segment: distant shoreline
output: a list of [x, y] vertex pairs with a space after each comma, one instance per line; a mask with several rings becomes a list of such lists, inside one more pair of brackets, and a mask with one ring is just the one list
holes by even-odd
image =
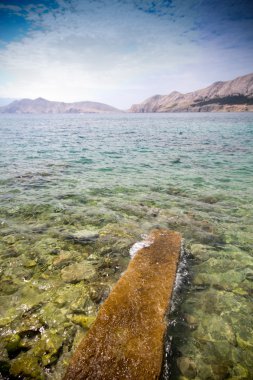
[[26, 99], [16, 100], [5, 106], [0, 107], [0, 113], [23, 114], [77, 114], [94, 113], [98, 114], [123, 113], [178, 113], [187, 112], [192, 113], [207, 112], [253, 112], [253, 73], [224, 82], [216, 82], [206, 88], [185, 94], [175, 91], [167, 95], [155, 95], [138, 104], [133, 104], [128, 110], [121, 110], [105, 103], [85, 101], [70, 103], [55, 101], [50, 101], [40, 97], [36, 99]]

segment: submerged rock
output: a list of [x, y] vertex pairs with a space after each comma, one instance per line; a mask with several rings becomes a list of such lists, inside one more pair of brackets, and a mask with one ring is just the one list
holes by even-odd
[[1, 285], [0, 288], [3, 295], [10, 295], [14, 293], [18, 290], [18, 284], [14, 283], [15, 282], [10, 279], [6, 279], [3, 277], [2, 277], [1, 281]]
[[190, 358], [186, 357], [181, 357], [177, 359], [177, 363], [180, 371], [183, 375], [191, 379], [195, 378], [195, 377], [197, 374], [197, 370], [195, 362]]
[[40, 255], [46, 255], [51, 254], [53, 255], [59, 252], [61, 248], [61, 242], [56, 240], [56, 239], [48, 237], [42, 237], [34, 246], [34, 251]]
[[63, 267], [72, 263], [74, 259], [74, 255], [70, 252], [68, 252], [60, 251], [59, 255], [53, 260], [53, 267], [57, 269], [61, 269]]
[[99, 304], [107, 298], [109, 294], [111, 289], [110, 288], [108, 285], [100, 284], [99, 285], [95, 285], [89, 288], [89, 295], [91, 299], [95, 304]]
[[13, 334], [9, 336], [4, 338], [3, 340], [7, 342], [6, 343], [5, 347], [8, 352], [8, 353], [12, 353], [18, 350], [20, 346], [21, 339], [20, 335], [16, 334]]
[[66, 238], [66, 239], [76, 241], [74, 242], [81, 243], [88, 243], [96, 241], [99, 237], [99, 233], [97, 231], [85, 230], [81, 230], [69, 235]]
[[7, 351], [3, 344], [0, 344], [0, 377], [2, 373], [3, 377], [4, 375], [8, 375], [10, 367], [10, 362]]
[[202, 202], [209, 204], [215, 204], [219, 202], [221, 199], [222, 201], [222, 196], [220, 195], [208, 195], [201, 197], [199, 200]]
[[15, 376], [19, 378], [26, 378], [39, 380], [43, 380], [45, 379], [45, 375], [43, 373], [42, 369], [39, 364], [39, 357], [32, 355], [28, 353], [21, 353], [16, 359], [12, 360], [11, 365], [10, 373]]
[[244, 350], [253, 350], [253, 338], [251, 334], [251, 330], [249, 326], [244, 326], [240, 328], [240, 329], [236, 334], [236, 341], [239, 347], [243, 349]]
[[26, 268], [32, 268], [36, 266], [37, 264], [38, 263], [34, 260], [30, 259], [26, 259], [25, 261], [24, 259], [23, 266]]
[[89, 280], [93, 277], [94, 277], [96, 273], [95, 269], [91, 263], [85, 260], [82, 262], [70, 265], [61, 270], [61, 276], [63, 281], [66, 282], [71, 283], [75, 283], [79, 282], [83, 280]]
[[74, 315], [71, 317], [71, 321], [76, 324], [80, 325], [81, 327], [85, 329], [89, 329], [92, 324], [95, 321], [96, 317], [94, 316], [78, 315]]
[[34, 309], [34, 314], [30, 315], [23, 315], [21, 321], [17, 319], [11, 325], [12, 330], [18, 332], [16, 333], [23, 337], [27, 335], [35, 335], [39, 333], [40, 329], [44, 326], [45, 322], [42, 319], [38, 314], [35, 314], [35, 310]]
[[57, 360], [59, 355], [59, 351], [63, 344], [64, 336], [56, 333], [53, 331], [43, 331], [40, 339], [34, 342], [32, 348], [26, 352], [20, 353], [16, 358], [11, 361], [10, 373], [15, 376], [19, 378], [27, 378], [31, 379], [44, 380], [46, 377], [43, 368], [52, 364]]

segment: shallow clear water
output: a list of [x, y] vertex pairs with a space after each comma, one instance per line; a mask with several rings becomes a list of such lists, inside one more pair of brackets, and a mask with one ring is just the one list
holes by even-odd
[[253, 313], [252, 301], [253, 279], [252, 225], [253, 205], [253, 113], [241, 114], [80, 115], [38, 116], [1, 116], [0, 123], [0, 197], [1, 201], [0, 222], [1, 298], [0, 302], [1, 356], [1, 370], [5, 378], [16, 377], [43, 379], [60, 379], [68, 361], [71, 349], [76, 346], [93, 321], [98, 309], [129, 260], [129, 248], [152, 228], [159, 226], [182, 231], [187, 249], [191, 252], [188, 261], [190, 283], [183, 286], [180, 295], [181, 305], [173, 317], [175, 321], [172, 325], [174, 363], [172, 379], [253, 379]]

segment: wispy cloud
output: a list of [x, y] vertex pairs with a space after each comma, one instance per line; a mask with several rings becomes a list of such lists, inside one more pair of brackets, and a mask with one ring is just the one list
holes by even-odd
[[[238, 29], [242, 26], [242, 19], [233, 20], [232, 14], [220, 25], [215, 23], [215, 9], [201, 6], [201, 1], [162, 0], [158, 1], [116, 0], [92, 0], [88, 1], [74, 0], [57, 0], [52, 3], [41, 0], [40, 4], [33, 2], [22, 7], [10, 3], [8, 10], [25, 18], [32, 26], [25, 37], [18, 41], [10, 42], [4, 49], [0, 50], [0, 59], [3, 76], [10, 78], [0, 85], [0, 96], [21, 97], [32, 97], [43, 96], [50, 99], [73, 100], [91, 99], [108, 102], [117, 106], [128, 107], [132, 101], [138, 101], [156, 92], [165, 93], [175, 89], [187, 91], [221, 78], [242, 74], [249, 69], [252, 58], [245, 33], [238, 33]], [[244, 62], [240, 60], [231, 64], [238, 53], [244, 56]], [[236, 44], [237, 48], [232, 48], [231, 41]], [[245, 19], [243, 23], [250, 22]]]

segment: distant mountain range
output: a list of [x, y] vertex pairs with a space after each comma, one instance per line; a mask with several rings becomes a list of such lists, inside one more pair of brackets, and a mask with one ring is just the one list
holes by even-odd
[[59, 102], [55, 101], [50, 101], [42, 98], [38, 98], [34, 100], [28, 99], [17, 100], [3, 107], [0, 107], [0, 113], [23, 114], [50, 114], [73, 113], [110, 113], [123, 112], [113, 107], [102, 103], [85, 101], [72, 103]]
[[167, 95], [156, 95], [149, 98], [143, 102], [132, 106], [129, 111], [141, 113], [148, 112], [211, 112], [228, 111], [232, 112], [253, 111], [253, 73], [239, 77], [233, 80], [224, 82], [216, 82], [208, 87], [203, 89], [185, 94], [175, 91]]
[[[253, 111], [253, 73], [239, 77], [230, 81], [220, 82], [216, 82], [208, 87], [200, 90], [184, 94], [174, 91], [168, 95], [156, 95], [149, 98], [142, 103], [133, 105], [128, 112], [136, 113], [177, 112], [236, 112]], [[70, 103], [51, 101], [42, 98], [38, 98], [34, 100], [28, 99], [16, 100], [7, 105], [0, 107], [0, 113], [29, 114], [38, 114], [85, 113], [116, 113], [124, 111], [102, 103], [85, 101]]]

